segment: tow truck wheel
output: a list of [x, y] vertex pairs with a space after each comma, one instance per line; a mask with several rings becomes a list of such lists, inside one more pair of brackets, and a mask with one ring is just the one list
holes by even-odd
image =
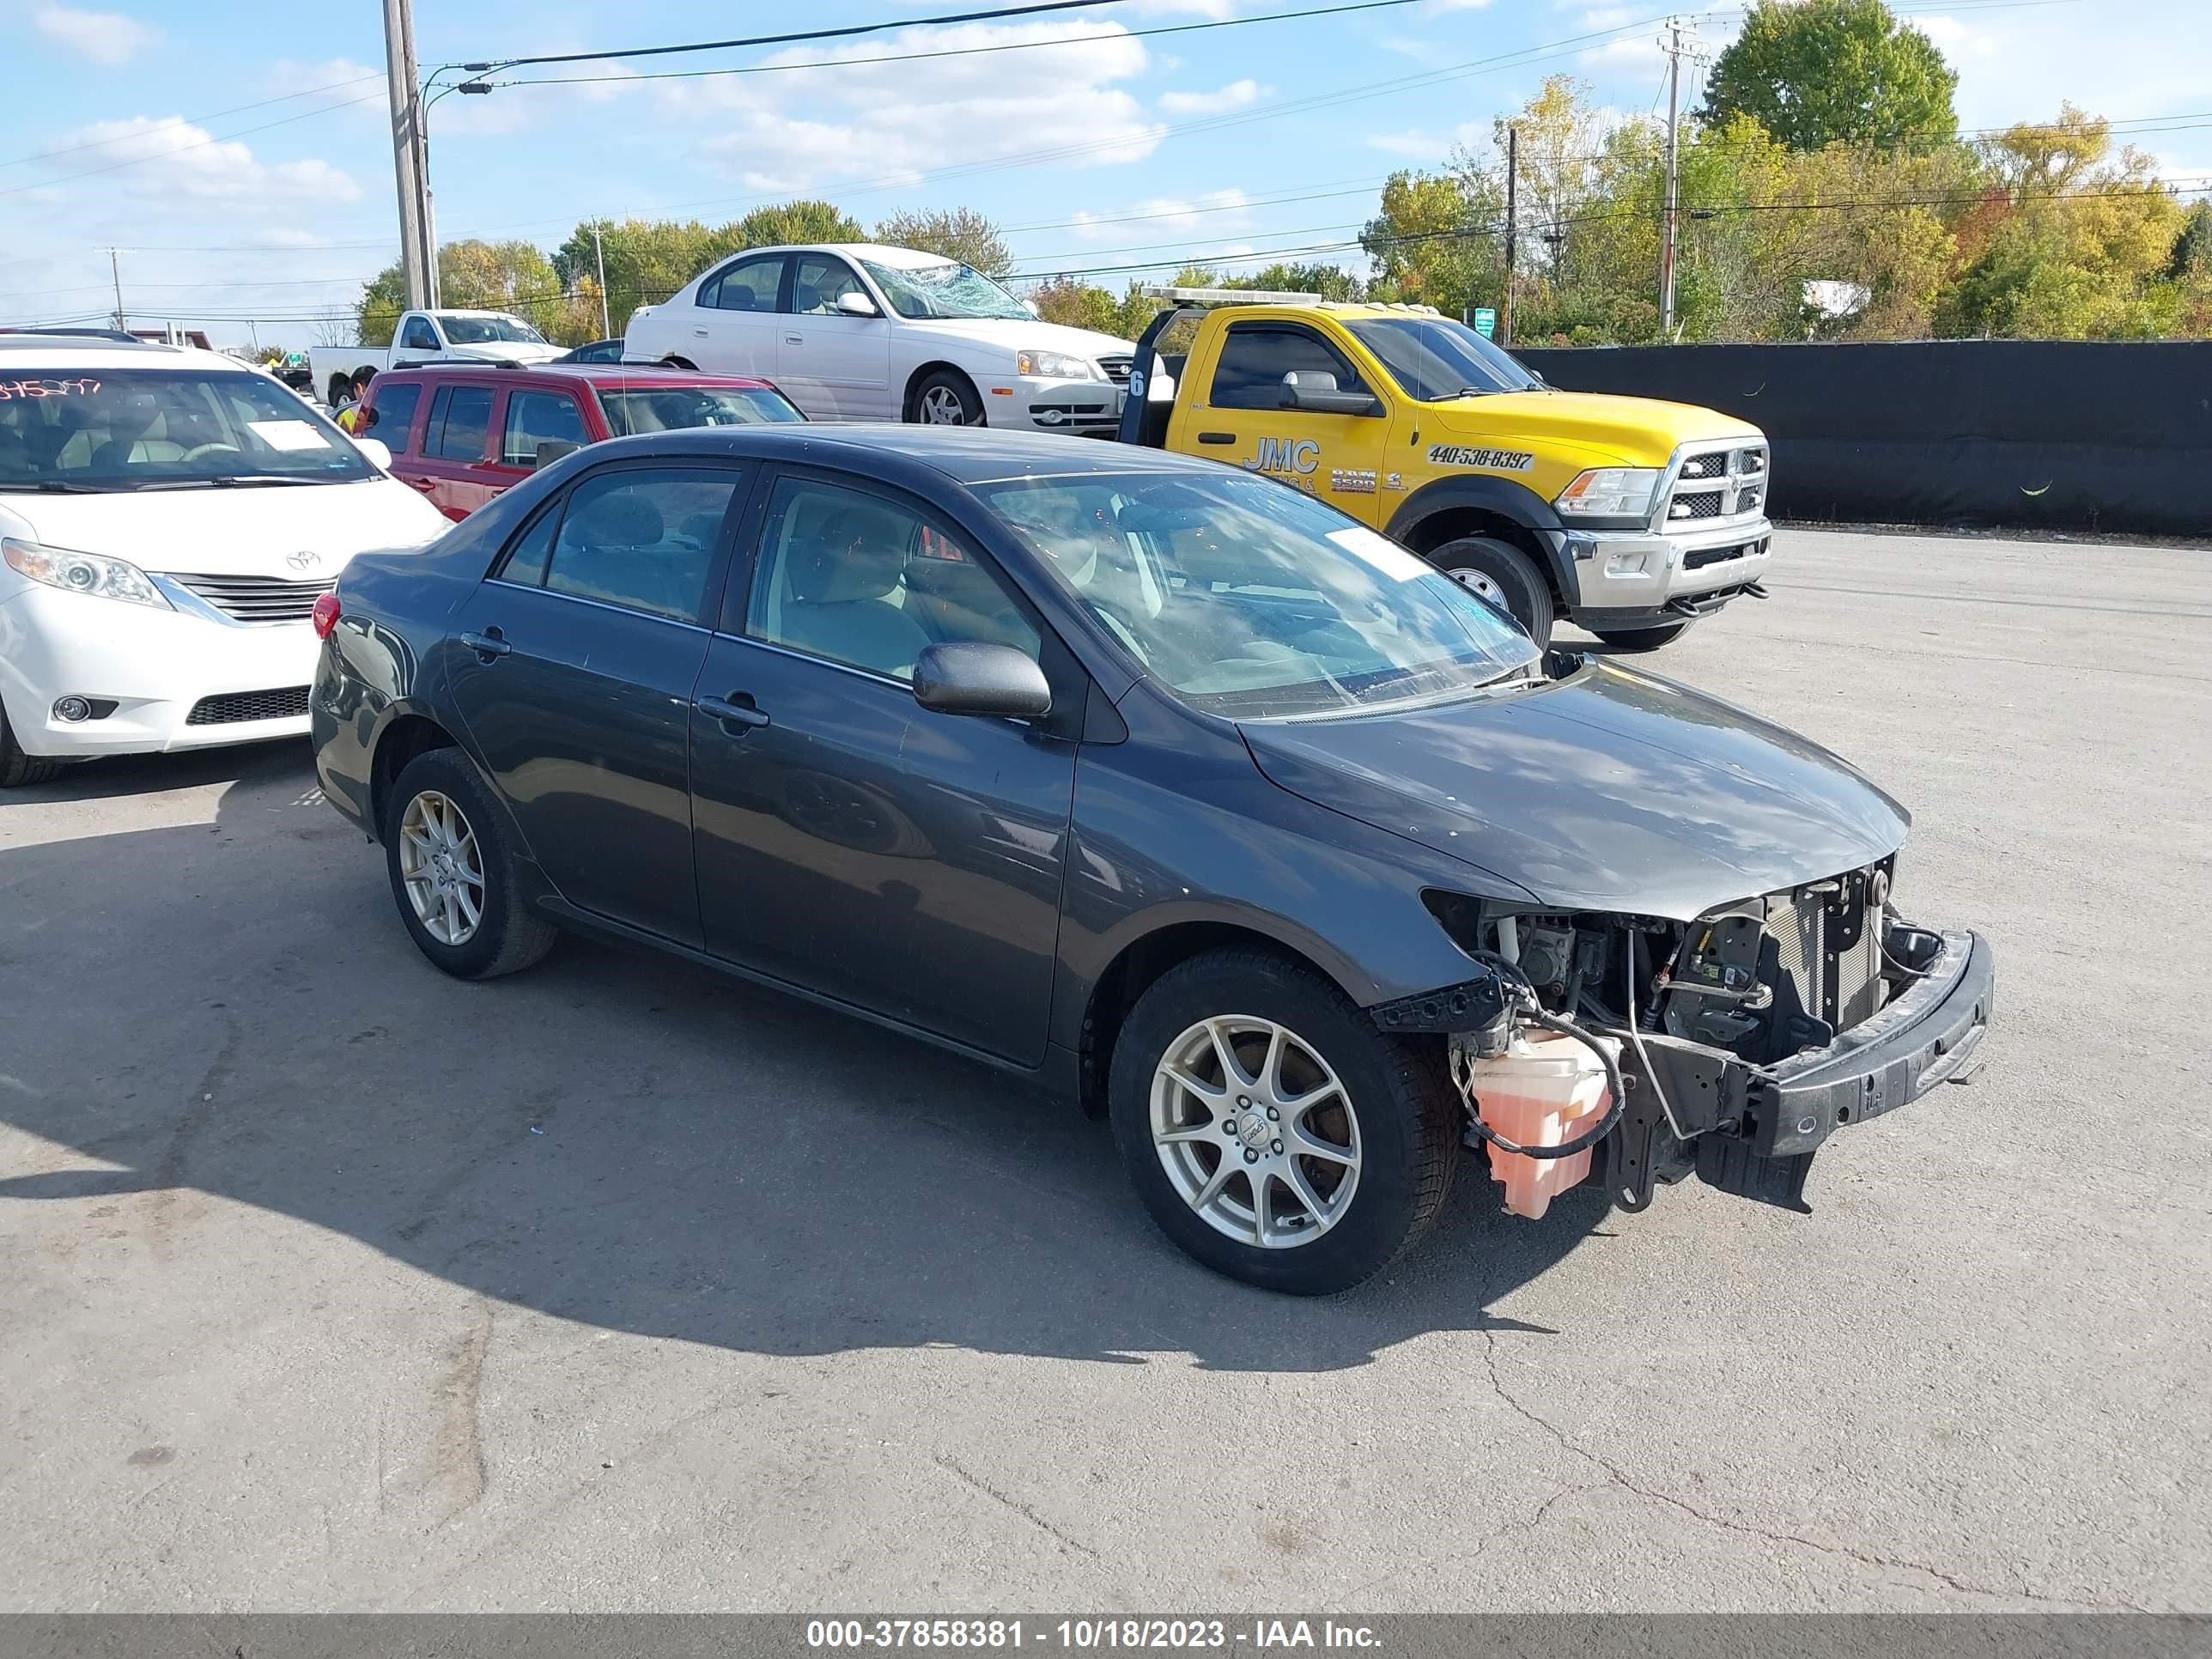
[[1507, 543], [1489, 538], [1470, 537], [1447, 543], [1425, 555], [1429, 562], [1466, 587], [1509, 611], [1540, 647], [1548, 647], [1554, 625], [1554, 604], [1544, 575], [1524, 553]]
[[1689, 619], [1648, 629], [1633, 630], [1592, 630], [1599, 640], [1616, 650], [1626, 652], [1644, 652], [1656, 649], [1679, 638], [1691, 625]]
[[1334, 984], [1310, 967], [1261, 948], [1231, 947], [1202, 953], [1161, 975], [1132, 1009], [1113, 1048], [1109, 1082], [1109, 1115], [1122, 1162], [1148, 1211], [1170, 1239], [1205, 1265], [1255, 1286], [1316, 1296], [1350, 1289], [1388, 1266], [1426, 1228], [1443, 1203], [1455, 1165], [1457, 1118], [1440, 1044], [1389, 1037]]

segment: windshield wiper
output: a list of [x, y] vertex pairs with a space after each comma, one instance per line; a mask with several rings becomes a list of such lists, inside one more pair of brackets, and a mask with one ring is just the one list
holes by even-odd
[[29, 480], [0, 482], [0, 490], [28, 493], [107, 493], [96, 487], [63, 479], [33, 479]]
[[203, 488], [228, 488], [274, 485], [307, 484], [324, 481], [308, 477], [271, 475], [216, 475], [209, 477], [154, 480], [123, 486], [134, 490], [149, 491]]

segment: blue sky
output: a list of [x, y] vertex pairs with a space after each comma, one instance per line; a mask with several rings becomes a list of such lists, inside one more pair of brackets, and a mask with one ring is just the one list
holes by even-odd
[[[1061, 17], [899, 32], [830, 46], [636, 64], [633, 70], [831, 59], [838, 65], [710, 79], [644, 81], [611, 64], [512, 72], [614, 78], [444, 98], [429, 118], [440, 236], [526, 236], [550, 247], [581, 216], [729, 216], [797, 192], [829, 196], [868, 224], [897, 207], [973, 205], [1000, 222], [1025, 271], [1093, 270], [1117, 287], [1134, 264], [1304, 247], [1350, 239], [1393, 167], [1441, 162], [1455, 141], [1487, 142], [1492, 118], [1526, 100], [1546, 73], [1576, 73], [1610, 109], [1643, 114], [1662, 96], [1655, 5], [1587, 0], [1420, 0], [1348, 16], [1142, 37], [1132, 32], [1309, 8], [1330, 0], [1126, 0]], [[397, 252], [379, 0], [0, 0], [0, 51], [15, 114], [0, 164], [0, 322], [79, 319], [112, 306], [107, 247], [115, 246], [133, 322], [173, 314], [228, 343], [248, 337], [306, 344]], [[2183, 183], [2212, 183], [2212, 6], [2193, 0], [1897, 0], [1959, 69], [1961, 125], [1979, 129], [2054, 114], [2062, 98], [2143, 129], [2136, 140]], [[416, 0], [422, 66], [976, 9], [995, 0], [817, 0], [814, 5]], [[1059, 42], [1031, 50], [929, 58], [916, 53], [1036, 39]], [[1710, 47], [1725, 44], [1735, 14], [1706, 12], [1698, 27]]]

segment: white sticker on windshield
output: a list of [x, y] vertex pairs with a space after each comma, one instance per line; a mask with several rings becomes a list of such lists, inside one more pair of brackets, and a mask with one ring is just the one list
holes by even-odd
[[1329, 532], [1328, 539], [1394, 580], [1406, 580], [1433, 573], [1432, 566], [1372, 530], [1359, 526]]
[[247, 422], [248, 427], [264, 443], [278, 451], [313, 451], [330, 448], [327, 438], [312, 423], [298, 418]]

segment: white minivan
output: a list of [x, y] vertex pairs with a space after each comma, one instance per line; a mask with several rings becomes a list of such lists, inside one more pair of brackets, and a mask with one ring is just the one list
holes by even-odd
[[719, 264], [659, 306], [640, 308], [627, 324], [623, 360], [769, 379], [811, 420], [885, 420], [1007, 427], [1106, 437], [1115, 434], [1135, 348], [1109, 335], [1047, 323], [1006, 289], [970, 266], [930, 253], [881, 245], [845, 244], [750, 250]]
[[43, 781], [64, 761], [305, 735], [318, 641], [312, 622], [317, 604], [356, 552], [422, 546], [450, 526], [423, 495], [387, 475], [383, 445], [350, 438], [275, 379], [216, 353], [106, 336], [0, 332], [0, 787]]

